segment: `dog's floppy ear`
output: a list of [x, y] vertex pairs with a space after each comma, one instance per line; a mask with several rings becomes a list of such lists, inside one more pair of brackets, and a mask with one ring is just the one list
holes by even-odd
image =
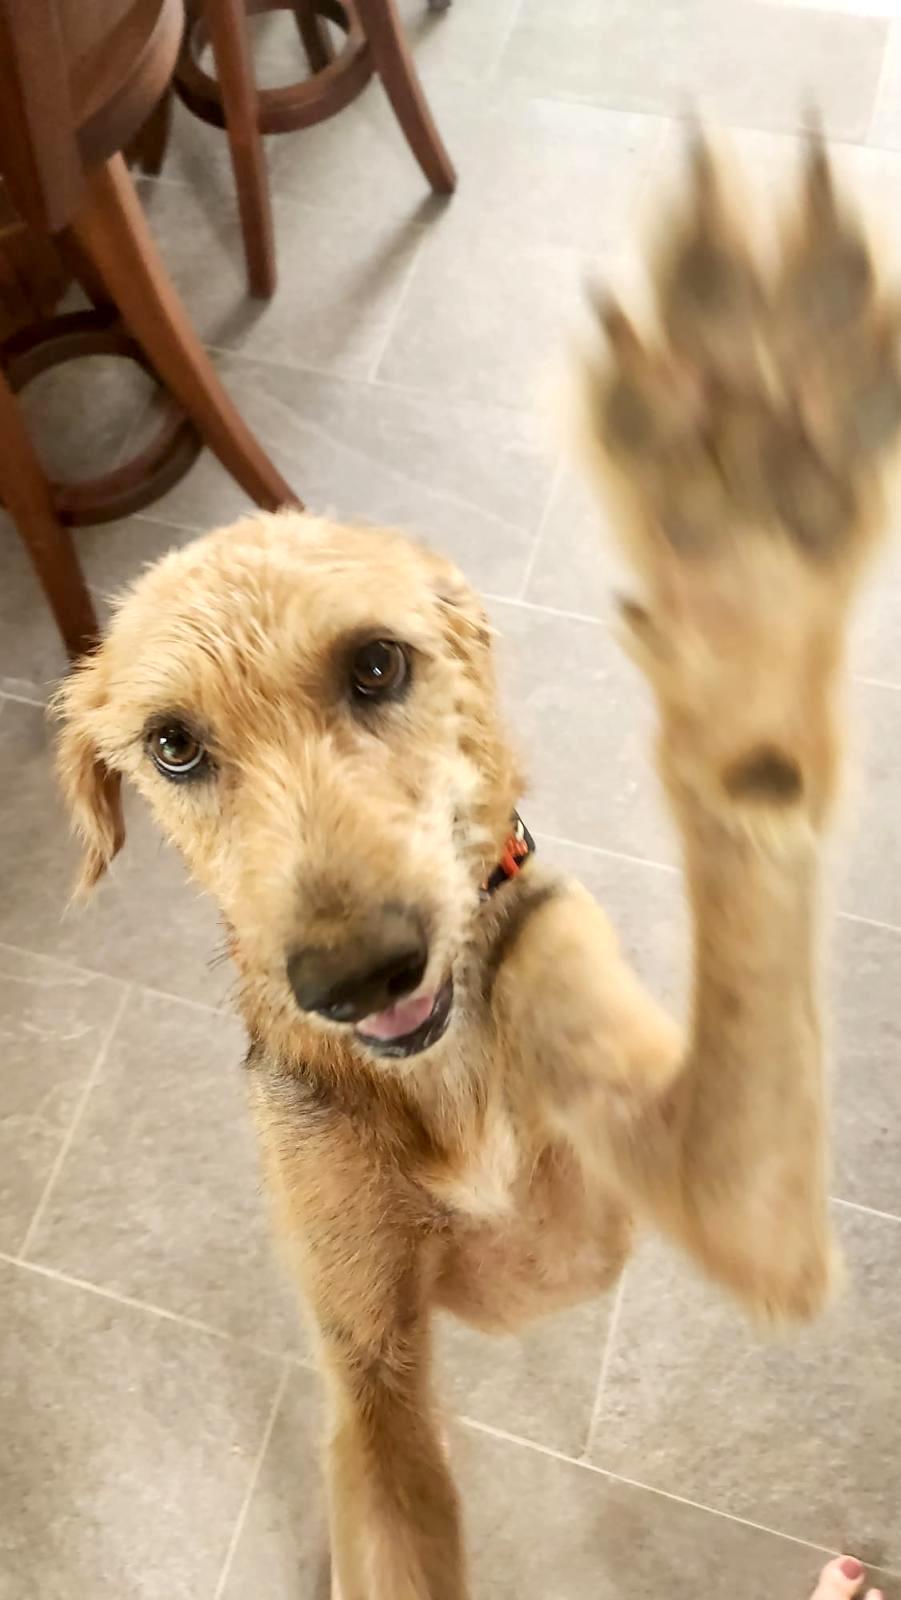
[[121, 776], [106, 763], [99, 748], [96, 721], [102, 709], [103, 695], [99, 657], [91, 656], [77, 666], [56, 693], [50, 711], [61, 724], [56, 747], [57, 774], [74, 828], [84, 847], [82, 865], [74, 887], [73, 898], [84, 899], [124, 844], [125, 832], [121, 803]]

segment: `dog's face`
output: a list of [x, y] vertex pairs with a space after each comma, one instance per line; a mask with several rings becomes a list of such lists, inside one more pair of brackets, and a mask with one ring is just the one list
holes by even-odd
[[488, 629], [477, 601], [454, 568], [398, 535], [346, 528], [293, 513], [244, 521], [171, 554], [141, 577], [120, 603], [102, 648], [75, 671], [59, 693], [59, 772], [86, 850], [82, 888], [96, 881], [123, 840], [117, 782], [124, 775], [143, 793], [196, 880], [214, 896], [231, 931], [239, 964], [274, 1011], [301, 1011], [323, 1029], [352, 1029], [375, 1055], [414, 1055], [441, 1037], [452, 1011], [452, 972], [478, 901], [479, 884], [506, 833], [517, 780], [498, 727]]

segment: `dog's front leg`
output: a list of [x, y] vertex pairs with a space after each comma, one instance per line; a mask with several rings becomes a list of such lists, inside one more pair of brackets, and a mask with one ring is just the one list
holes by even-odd
[[775, 272], [758, 266], [703, 148], [696, 153], [693, 197], [675, 218], [654, 266], [661, 332], [646, 343], [617, 309], [605, 315], [611, 358], [590, 377], [590, 422], [600, 457], [613, 468], [625, 500], [624, 541], [644, 592], [623, 610], [632, 648], [653, 689], [660, 714], [659, 764], [682, 842], [694, 924], [694, 1009], [681, 1072], [653, 1105], [609, 1126], [618, 1170], [628, 1186], [707, 1268], [757, 1308], [778, 1315], [811, 1315], [829, 1291], [832, 1255], [827, 1212], [817, 924], [821, 852], [842, 761], [837, 709], [850, 602], [882, 525], [880, 470], [901, 428], [901, 376], [896, 309], [882, 296], [863, 233], [833, 190], [824, 154], [814, 147], [797, 213]]
[[302, 1093], [283, 1083], [276, 1100], [258, 1083], [255, 1110], [262, 1137], [269, 1184], [314, 1323], [330, 1406], [327, 1466], [335, 1589], [341, 1600], [468, 1600], [459, 1504], [431, 1401], [429, 1383], [429, 1292], [432, 1279], [432, 1242], [414, 1196], [368, 1146], [365, 1151], [347, 1120], [318, 1109], [308, 1121]]
[[[349, 1356], [345, 1342], [340, 1350], [331, 1342], [324, 1343], [323, 1358], [333, 1397], [328, 1463], [332, 1537], [333, 1587], [341, 1600], [466, 1600], [458, 1500], [439, 1433], [420, 1394], [415, 1361], [404, 1354], [402, 1375], [393, 1359], [380, 1359], [371, 1367], [366, 1354], [358, 1350]], [[408, 1346], [409, 1331], [400, 1341]]]

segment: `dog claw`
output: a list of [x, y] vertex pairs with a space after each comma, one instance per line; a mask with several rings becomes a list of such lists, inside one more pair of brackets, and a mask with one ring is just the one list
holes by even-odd
[[693, 187], [695, 202], [700, 213], [719, 204], [719, 189], [717, 169], [710, 142], [699, 119], [694, 116], [689, 119], [687, 134], [687, 159]]
[[642, 353], [642, 344], [634, 325], [617, 301], [600, 290], [596, 297], [596, 305], [599, 317], [611, 349], [621, 359], [628, 359]]
[[690, 174], [687, 194], [651, 267], [663, 338], [647, 342], [617, 301], [597, 301], [609, 352], [608, 366], [595, 385], [592, 404], [599, 442], [629, 477], [628, 486], [647, 522], [676, 553], [698, 557], [721, 545], [727, 527], [780, 533], [802, 554], [822, 561], [852, 550], [862, 530], [870, 529], [879, 462], [901, 433], [901, 369], [897, 305], [882, 296], [865, 232], [836, 189], [821, 130], [815, 126], [809, 134], [798, 213], [784, 232], [781, 266], [773, 273], [762, 271], [740, 220], [730, 213], [710, 144], [698, 129], [688, 139]]
[[821, 120], [815, 111], [811, 118], [806, 137], [805, 174], [807, 197], [812, 209], [835, 210], [835, 192]]

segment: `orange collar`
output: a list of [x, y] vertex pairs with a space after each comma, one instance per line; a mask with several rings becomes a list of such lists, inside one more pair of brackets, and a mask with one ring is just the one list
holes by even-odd
[[535, 842], [518, 813], [514, 812], [511, 830], [498, 863], [481, 887], [480, 893], [483, 900], [489, 899], [501, 886], [519, 875], [528, 858], [536, 851]]

